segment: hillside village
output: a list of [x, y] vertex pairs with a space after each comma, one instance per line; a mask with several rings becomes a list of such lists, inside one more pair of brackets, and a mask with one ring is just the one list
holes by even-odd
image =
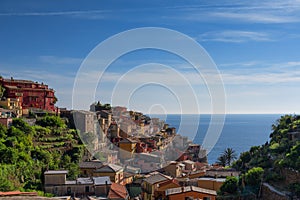
[[[296, 117], [285, 122], [285, 127], [274, 126], [274, 132], [269, 143], [259, 147], [254, 147], [248, 152], [243, 153], [232, 165], [208, 164], [206, 150], [199, 145], [176, 133], [176, 129], [157, 118], [152, 118], [140, 112], [129, 110], [125, 107], [117, 106], [96, 102], [91, 105], [89, 111], [83, 110], [71, 110], [56, 107], [55, 91], [45, 84], [26, 80], [5, 79], [0, 77], [1, 137], [0, 146], [1, 162], [0, 167], [2, 186], [0, 183], [0, 197], [23, 196], [32, 198], [40, 196], [52, 196], [59, 199], [151, 199], [201, 199], [205, 200], [224, 199], [286, 199], [299, 197], [299, 163], [284, 159], [283, 157], [299, 159], [300, 120]], [[284, 175], [294, 177], [291, 181], [285, 179]], [[266, 169], [267, 180], [261, 170]], [[289, 145], [288, 149], [283, 150], [284, 145]], [[293, 191], [289, 189], [290, 185], [294, 185]], [[287, 129], [282, 134], [281, 128]], [[276, 161], [280, 156], [281, 160]]]

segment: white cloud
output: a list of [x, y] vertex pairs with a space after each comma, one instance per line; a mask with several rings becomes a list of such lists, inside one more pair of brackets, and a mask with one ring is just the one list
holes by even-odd
[[[209, 71], [205, 72], [202, 72], [206, 79], [205, 82], [202, 76], [194, 71], [190, 71], [182, 70], [176, 74], [167, 69], [144, 70], [134, 71], [127, 73], [125, 77], [121, 78], [122, 74], [114, 72], [108, 72], [104, 73], [102, 78], [100, 84], [115, 84], [120, 80], [119, 84], [123, 84], [124, 86], [138, 84], [144, 82], [150, 82], [163, 83], [170, 86], [175, 87], [173, 86], [179, 87], [184, 86], [189, 83], [194, 86], [201, 85], [209, 84], [213, 84], [215, 80], [218, 80], [218, 76], [221, 76], [225, 85], [228, 84], [265, 84], [300, 83], [300, 70], [296, 71], [292, 68], [280, 68], [269, 65], [269, 67], [260, 67], [250, 62], [244, 64], [246, 68], [233, 69], [227, 68], [229, 69], [221, 70], [221, 74], [216, 74]], [[98, 78], [95, 72], [88, 73], [90, 74], [86, 74], [81, 78], [84, 80], [89, 80], [93, 81]], [[296, 62], [288, 62], [285, 64], [295, 65], [300, 63]], [[179, 78], [178, 74], [181, 76], [185, 77], [185, 79]], [[284, 63], [281, 64], [284, 66]]]
[[229, 42], [238, 43], [252, 41], [261, 41], [259, 42], [266, 41], [272, 41], [271, 37], [268, 33], [262, 32], [245, 31], [235, 30], [226, 30], [228, 31], [214, 32], [209, 32], [201, 34], [197, 39], [201, 41], [212, 41]]
[[42, 62], [53, 65], [80, 65], [80, 63], [84, 60], [80, 58], [66, 57], [62, 57], [52, 56], [46, 55], [48, 56], [41, 56], [39, 57]]
[[36, 12], [24, 12], [12, 13], [14, 12], [6, 13], [0, 13], [0, 16], [78, 16], [90, 14], [102, 14], [106, 12], [107, 11], [99, 10], [83, 10], [85, 11], [79, 10], [75, 10], [71, 11], [60, 11]]
[[177, 13], [174, 18], [183, 20], [196, 21], [215, 21], [227, 23], [234, 22], [259, 23], [267, 24], [286, 23], [291, 23], [300, 22], [300, 17], [299, 13], [300, 9], [300, 5], [299, 1], [283, 1], [279, 0], [265, 1], [258, 1], [254, 0], [252, 1], [230, 1], [228, 2], [224, 1], [221, 3], [212, 3], [208, 2], [206, 6], [196, 5], [185, 6], [181, 8], [177, 8]]
[[263, 63], [262, 61], [247, 61], [245, 62], [226, 63], [222, 63], [217, 66], [219, 67], [249, 67], [256, 66]]
[[282, 15], [276, 12], [277, 13], [267, 13], [263, 11], [264, 12], [259, 13], [259, 11], [255, 12], [255, 11], [246, 13], [240, 12], [214, 12], [210, 13], [210, 16], [225, 19], [230, 19], [238, 21], [242, 21], [254, 23], [288, 23], [299, 22], [300, 20], [298, 17], [294, 16], [290, 16]]
[[[135, 15], [123, 15], [138, 12], [160, 12], [164, 13], [158, 17], [161, 19], [177, 19], [193, 21], [212, 21], [229, 20], [252, 23], [292, 23], [300, 21], [299, 11], [300, 9], [300, 4], [298, 0], [289, 0], [285, 1], [279, 0], [271, 0], [263, 1], [253, 0], [251, 1], [223, 1], [219, 3], [208, 1], [204, 3], [199, 2], [196, 4], [190, 4], [177, 6], [171, 5], [173, 6], [158, 5], [154, 3], [152, 6], [146, 7], [139, 6], [131, 8], [105, 9], [81, 10], [69, 10], [47, 11], [25, 12], [16, 12], [0, 13], [0, 16], [65, 16], [73, 18], [78, 18], [91, 20], [104, 19], [122, 19], [141, 20], [140, 18], [136, 18]], [[159, 18], [148, 17], [143, 17], [142, 22], [156, 20]]]

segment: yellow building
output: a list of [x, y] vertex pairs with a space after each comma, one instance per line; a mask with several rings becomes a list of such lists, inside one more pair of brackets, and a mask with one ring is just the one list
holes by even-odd
[[0, 106], [5, 108], [6, 109], [13, 110], [17, 116], [17, 117], [21, 117], [22, 115], [22, 107], [20, 99], [12, 98], [8, 98], [4, 100], [1, 100], [0, 102]]
[[120, 153], [119, 157], [121, 160], [125, 160], [133, 158], [134, 152], [135, 154], [137, 142], [129, 138], [125, 138], [119, 142], [119, 146], [120, 148], [119, 155]]
[[170, 179], [172, 180], [168, 180], [164, 182], [159, 183], [157, 186], [157, 188], [155, 192], [154, 193], [155, 199], [166, 199], [165, 192], [168, 189], [180, 187], [180, 186], [179, 182], [175, 179]]
[[169, 177], [158, 172], [153, 172], [146, 178], [144, 180], [142, 184], [143, 193], [142, 195], [144, 200], [155, 200], [155, 193], [158, 189], [160, 184], [169, 180], [171, 180], [171, 177]]
[[227, 179], [223, 178], [212, 178], [206, 177], [202, 177], [198, 179], [198, 187], [211, 190], [218, 191], [222, 185], [225, 181]]
[[109, 176], [111, 181], [115, 183], [120, 183], [121, 185], [124, 178], [124, 172], [123, 167], [113, 164], [108, 164], [106, 165], [105, 165], [100, 168], [95, 170], [93, 174], [94, 177], [105, 176]]
[[164, 170], [166, 174], [171, 176], [174, 177], [181, 177], [185, 166], [184, 164], [174, 161], [171, 161], [165, 168], [164, 166]]
[[87, 161], [79, 163], [80, 175], [83, 177], [89, 177], [93, 176], [94, 171], [102, 167], [103, 165], [104, 164], [100, 161]]

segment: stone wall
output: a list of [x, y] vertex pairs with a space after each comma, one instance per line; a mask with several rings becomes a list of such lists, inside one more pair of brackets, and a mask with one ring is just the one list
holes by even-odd
[[289, 198], [283, 193], [279, 191], [278, 191], [273, 187], [267, 183], [263, 183], [261, 193], [261, 199], [266, 200], [288, 200]]
[[298, 182], [299, 184], [300, 180], [300, 173], [297, 171], [292, 169], [288, 169], [286, 168], [282, 170], [282, 176], [285, 177], [285, 185], [289, 185], [289, 184]]

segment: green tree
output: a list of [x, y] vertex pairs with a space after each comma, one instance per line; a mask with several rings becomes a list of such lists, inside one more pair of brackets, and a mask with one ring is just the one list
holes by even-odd
[[288, 153], [286, 153], [285, 157], [282, 161], [282, 163], [285, 167], [289, 167], [294, 169], [300, 171], [300, 141], [298, 141], [295, 145], [291, 147]]
[[47, 136], [51, 134], [51, 129], [37, 125], [36, 125], [34, 126], [33, 127], [34, 131], [35, 129], [35, 133], [36, 135], [34, 136], [41, 137]]
[[6, 138], [7, 128], [1, 124], [0, 125], [0, 142], [2, 138], [3, 139]]
[[225, 149], [223, 153], [222, 153], [218, 159], [217, 163], [218, 163], [223, 166], [231, 166], [232, 162], [237, 158], [237, 156], [235, 152], [232, 148], [229, 148]]
[[227, 159], [226, 159], [225, 155], [221, 154], [223, 155], [220, 155], [217, 159], [217, 164], [221, 165], [221, 166], [225, 167], [227, 163]]
[[10, 179], [9, 181], [9, 176], [12, 172], [12, 168], [7, 165], [0, 164], [0, 191], [10, 191], [15, 189], [14, 186], [13, 182]]
[[77, 178], [80, 173], [79, 167], [78, 164], [72, 163], [68, 164], [68, 165], [66, 169], [68, 170], [68, 177], [69, 179], [73, 179], [73, 180]]
[[61, 128], [65, 128], [66, 126], [64, 121], [58, 116], [46, 116], [42, 118], [41, 118], [36, 121], [36, 124], [41, 126], [44, 127], [49, 127], [56, 128], [60, 127]]
[[[11, 127], [8, 129], [1, 125], [0, 126], [0, 191], [23, 190], [42, 190], [43, 174], [42, 174], [45, 169], [57, 169], [64, 168], [69, 171], [69, 178], [76, 178], [80, 172], [77, 164], [82, 157], [84, 146], [80, 144], [80, 139], [76, 131], [71, 129], [66, 128], [65, 121], [55, 116], [48, 116], [38, 120], [38, 125], [31, 126], [22, 119], [14, 119]], [[67, 148], [63, 145], [59, 144], [64, 143], [68, 144]], [[58, 144], [60, 148], [53, 148]]]
[[249, 151], [248, 151], [241, 153], [239, 159], [232, 163], [234, 164], [232, 165], [233, 167], [234, 168], [241, 171], [245, 171], [247, 168], [246, 164], [247, 166], [247, 162], [248, 164], [251, 160], [251, 155]]
[[297, 199], [300, 198], [300, 183], [293, 183], [288, 186], [288, 187], [292, 194], [293, 195], [297, 197]]
[[249, 170], [248, 171], [245, 175], [245, 181], [247, 185], [254, 186], [258, 186], [261, 182], [263, 177], [264, 171], [261, 167], [255, 167]]
[[227, 148], [224, 152], [224, 154], [226, 158], [227, 165], [230, 166], [232, 163], [237, 157], [235, 150], [234, 150], [231, 148]]
[[238, 192], [238, 178], [233, 176], [231, 177], [227, 177], [225, 181], [221, 187], [220, 190], [221, 195], [232, 194], [237, 194]]
[[15, 149], [11, 147], [7, 147], [9, 148], [1, 149], [0, 150], [0, 159], [1, 163], [11, 164], [15, 164], [17, 162], [18, 158], [18, 151]]

